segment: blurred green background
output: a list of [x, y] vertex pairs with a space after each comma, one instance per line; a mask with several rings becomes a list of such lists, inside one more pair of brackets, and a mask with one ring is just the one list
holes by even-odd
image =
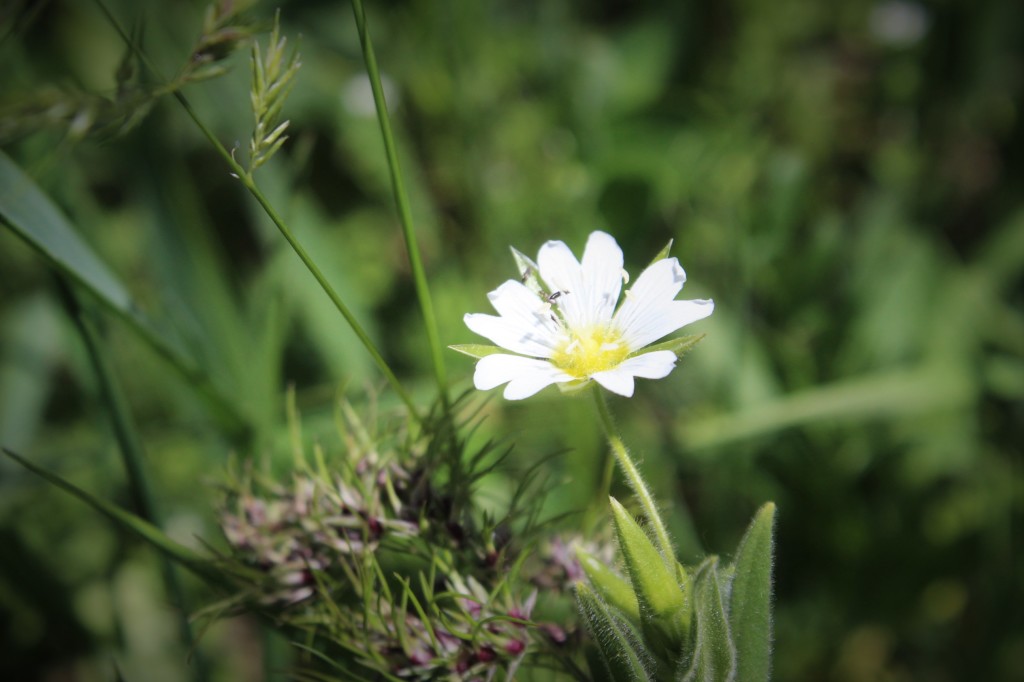
[[[666, 509], [685, 560], [734, 547], [753, 512], [766, 499], [778, 502], [775, 672], [778, 680], [1024, 680], [1024, 564], [1022, 560], [1024, 377], [1024, 5], [1011, 0], [630, 2], [391, 2], [367, 7], [445, 344], [478, 342], [460, 321], [464, 312], [489, 310], [485, 293], [516, 273], [508, 246], [532, 255], [545, 239], [563, 239], [579, 252], [590, 230], [605, 229], [618, 238], [634, 276], [669, 239], [689, 276], [685, 298], [715, 298], [715, 315], [690, 329], [708, 336], [666, 381], [639, 383], [636, 398], [611, 404]], [[283, 438], [284, 390], [294, 384], [307, 423], [328, 430], [335, 396], [377, 394], [385, 408], [397, 402], [323, 293], [174, 100], [164, 96], [145, 111], [116, 97], [124, 43], [94, 3], [10, 1], [0, 11], [0, 146], [50, 196], [159, 328], [203, 368], [249, 429], [239, 429], [125, 324], [99, 309], [103, 336], [146, 447], [148, 468], [170, 532], [183, 542], [219, 541], [212, 510], [228, 454], [275, 457]], [[349, 4], [335, 0], [280, 1], [283, 30], [301, 49], [303, 66], [286, 109], [292, 139], [256, 178], [416, 396], [432, 398], [429, 356], [388, 184], [385, 160]], [[114, 660], [129, 681], [184, 679], [187, 665], [153, 552], [82, 505], [6, 461], [0, 461], [0, 678], [112, 681]], [[94, 374], [45, 261], [6, 227], [0, 227], [0, 442], [102, 497], [130, 507], [128, 488]], [[552, 390], [523, 403], [488, 402], [487, 433], [514, 434], [523, 463], [567, 447], [549, 475], [564, 481], [548, 502], [554, 510], [580, 507], [592, 497], [602, 445], [589, 402], [564, 399]], [[202, 2], [109, 2], [166, 76], [186, 65], [202, 25]], [[230, 56], [226, 76], [188, 87], [184, 93], [221, 141], [244, 152], [250, 132], [247, 49]], [[257, 653], [278, 646], [244, 618], [214, 625], [200, 647], [218, 679], [263, 679]], [[451, 352], [447, 366], [456, 388], [470, 387], [472, 361]], [[114, 102], [112, 122], [87, 126], [98, 96]], [[277, 4], [259, 3], [249, 14], [268, 26]], [[191, 581], [186, 586], [196, 609], [210, 594]], [[498, 477], [481, 494], [500, 496], [509, 487]]]

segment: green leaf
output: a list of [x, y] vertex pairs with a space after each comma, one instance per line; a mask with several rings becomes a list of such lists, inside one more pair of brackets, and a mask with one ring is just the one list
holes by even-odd
[[576, 548], [576, 555], [592, 586], [609, 605], [621, 612], [635, 623], [640, 623], [640, 613], [637, 598], [632, 589], [629, 582], [610, 569], [607, 565], [580, 548]]
[[241, 430], [246, 422], [223, 392], [212, 385], [207, 375], [194, 358], [168, 329], [159, 329], [139, 310], [126, 287], [82, 238], [56, 206], [42, 191], [10, 158], [0, 151], [0, 220], [10, 226], [15, 233], [60, 271], [86, 289], [111, 311], [126, 321], [143, 340], [198, 388], [201, 394], [211, 399], [219, 414], [226, 417], [233, 428]]
[[737, 653], [737, 677], [744, 682], [763, 682], [769, 680], [771, 669], [771, 649], [772, 637], [771, 604], [773, 557], [773, 529], [776, 509], [774, 503], [764, 504], [756, 514], [738, 548], [734, 565], [735, 575], [733, 579], [729, 604], [729, 621]]
[[746, 678], [736, 678], [736, 650], [732, 640], [721, 594], [717, 557], [709, 557], [698, 570], [695, 579], [695, 626], [696, 636], [690, 668], [679, 678], [685, 682], [730, 682], [737, 679], [746, 682]]
[[689, 629], [690, 619], [688, 604], [689, 582], [678, 583], [674, 564], [670, 567], [646, 534], [635, 521], [630, 513], [614, 498], [610, 498], [616, 534], [640, 609], [641, 628], [647, 643], [653, 647], [656, 654], [664, 660], [673, 661], [681, 650]]
[[108, 305], [126, 315], [132, 314], [132, 300], [128, 291], [73, 228], [59, 210], [28, 176], [5, 154], [0, 150], [0, 217], [20, 236], [61, 270], [67, 273], [85, 286]]
[[664, 350], [669, 350], [675, 353], [677, 358], [681, 358], [693, 348], [698, 343], [705, 338], [706, 334], [701, 334], [697, 335], [690, 335], [667, 340], [663, 342], [642, 348], [629, 356], [632, 357], [655, 351]]
[[654, 663], [652, 656], [645, 648], [634, 628], [625, 621], [614, 614], [609, 608], [585, 582], [576, 585], [576, 595], [581, 614], [588, 630], [596, 642], [603, 661], [608, 670], [612, 680], [646, 681], [655, 679], [653, 675]]
[[453, 345], [449, 345], [448, 348], [468, 356], [478, 359], [482, 358], [486, 356], [498, 353], [508, 353], [510, 352], [497, 346], [478, 344], [457, 344]]

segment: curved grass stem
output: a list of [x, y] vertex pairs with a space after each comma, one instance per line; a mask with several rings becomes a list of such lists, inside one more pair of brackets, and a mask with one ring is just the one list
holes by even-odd
[[257, 201], [299, 258], [313, 276], [361, 342], [391, 386], [417, 421], [421, 422], [422, 418], [411, 397], [401, 384], [367, 333], [293, 233], [290, 228], [258, 187], [250, 173], [246, 172], [201, 120], [182, 94], [176, 91], [174, 95], [198, 127], [229, 165], [233, 173]]
[[[179, 90], [174, 90], [172, 94], [213, 147], [230, 168], [234, 176], [239, 179], [260, 205], [288, 243], [322, 288], [368, 352], [392, 388], [400, 398], [416, 421], [422, 422], [423, 418], [412, 399], [355, 316], [323, 275], [319, 268], [256, 184], [251, 174], [246, 171], [203, 122], [184, 96]], [[159, 78], [158, 74], [148, 57], [130, 37], [101, 0], [95, 0], [120, 36], [138, 55], [149, 71]]]
[[[674, 550], [665, 525], [657, 509], [654, 499], [616, 429], [603, 391], [595, 386], [592, 390], [602, 426], [616, 460], [622, 469], [630, 486], [639, 500], [649, 523], [653, 531], [658, 550], [666, 561], [674, 561]], [[605, 499], [608, 491], [604, 489]], [[607, 481], [610, 485], [610, 476]]]
[[[162, 527], [162, 519], [144, 469], [144, 449], [126, 399], [116, 378], [100, 334], [87, 313], [81, 306], [71, 287], [63, 278], [59, 278], [58, 283], [71, 318], [77, 326], [96, 376], [100, 391], [108, 410], [127, 476], [134, 505], [140, 517], [154, 526]], [[193, 653], [195, 679], [203, 681], [209, 678], [205, 658], [197, 648], [197, 642], [191, 626], [185, 594], [175, 567], [167, 556], [161, 556], [161, 569], [164, 585], [170, 599], [176, 607], [178, 619], [178, 635], [185, 647]]]
[[444, 406], [448, 406], [446, 372], [433, 304], [415, 233], [412, 214], [399, 163], [376, 59], [368, 31], [362, 0], [351, 0], [363, 54], [372, 91], [386, 154], [394, 197], [398, 211], [419, 302], [427, 334], [435, 376]]

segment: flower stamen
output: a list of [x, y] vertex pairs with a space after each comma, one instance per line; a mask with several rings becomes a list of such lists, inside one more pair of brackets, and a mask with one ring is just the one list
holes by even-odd
[[584, 379], [596, 373], [612, 369], [629, 356], [629, 349], [618, 330], [610, 326], [596, 326], [580, 330], [571, 330], [571, 336], [552, 354], [551, 363], [573, 377]]

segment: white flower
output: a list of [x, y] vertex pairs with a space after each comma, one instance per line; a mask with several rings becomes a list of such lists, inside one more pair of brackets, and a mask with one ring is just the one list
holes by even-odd
[[623, 253], [613, 237], [600, 231], [590, 234], [581, 263], [562, 241], [549, 241], [541, 247], [536, 264], [517, 253], [517, 259], [527, 266], [522, 281], [508, 280], [487, 296], [499, 315], [465, 314], [464, 321], [471, 330], [514, 354], [494, 353], [480, 358], [473, 377], [476, 388], [484, 391], [506, 383], [504, 397], [513, 401], [529, 397], [555, 382], [563, 388], [576, 388], [593, 380], [614, 393], [629, 397], [634, 393], [634, 377], [657, 379], [669, 375], [678, 357], [672, 350], [641, 351], [650, 344], [688, 324], [711, 315], [715, 304], [710, 300], [674, 300], [685, 282], [685, 274], [675, 257], [658, 260], [643, 271], [616, 310], [624, 281], [629, 282], [623, 267]]

